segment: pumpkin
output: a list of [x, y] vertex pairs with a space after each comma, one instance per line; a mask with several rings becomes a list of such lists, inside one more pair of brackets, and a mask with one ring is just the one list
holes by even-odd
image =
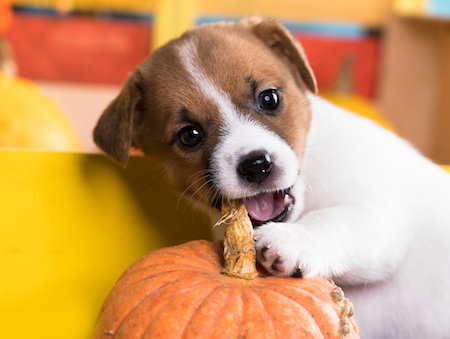
[[69, 120], [54, 101], [42, 94], [38, 86], [31, 82], [25, 79], [10, 77], [0, 71], [0, 147], [6, 147], [36, 149], [56, 151], [72, 151], [76, 152], [82, 150], [82, 146]]
[[222, 222], [234, 218], [227, 228], [224, 241], [215, 243], [199, 240], [168, 248], [153, 251], [130, 266], [122, 275], [101, 308], [93, 338], [123, 338], [132, 339], [137, 338], [286, 338], [359, 338], [359, 331], [354, 321], [352, 304], [343, 294], [342, 290], [331, 281], [318, 277], [308, 279], [275, 277], [256, 270], [253, 238], [247, 235], [253, 231], [244, 206], [231, 209]]

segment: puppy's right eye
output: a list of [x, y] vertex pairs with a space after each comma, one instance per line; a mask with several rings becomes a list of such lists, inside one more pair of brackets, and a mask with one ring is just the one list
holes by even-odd
[[190, 148], [192, 148], [200, 144], [204, 137], [204, 135], [202, 131], [199, 127], [195, 126], [188, 126], [184, 127], [179, 131], [177, 135], [178, 139], [182, 146]]
[[267, 111], [274, 111], [278, 108], [280, 101], [280, 99], [278, 93], [276, 89], [267, 89], [269, 90], [265, 90], [259, 94], [259, 100], [258, 104], [260, 109]]

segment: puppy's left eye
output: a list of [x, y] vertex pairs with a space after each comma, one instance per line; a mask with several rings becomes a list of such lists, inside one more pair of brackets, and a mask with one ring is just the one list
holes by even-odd
[[268, 111], [272, 111], [277, 109], [279, 105], [280, 99], [278, 93], [276, 89], [270, 89], [262, 91], [259, 95], [259, 100], [258, 104], [260, 109]]
[[190, 148], [197, 146], [203, 139], [204, 137], [202, 130], [199, 127], [191, 125], [193, 126], [188, 126], [184, 127], [179, 131], [177, 135], [178, 139], [182, 146]]

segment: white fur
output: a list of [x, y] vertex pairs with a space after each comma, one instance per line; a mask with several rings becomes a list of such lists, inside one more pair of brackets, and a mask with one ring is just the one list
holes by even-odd
[[[209, 78], [196, 60], [196, 43], [192, 40], [179, 47], [180, 57], [200, 91], [209, 100], [216, 104], [223, 120], [222, 135], [211, 159], [217, 186], [221, 194], [229, 198], [240, 198], [258, 193], [237, 178], [236, 168], [239, 158], [253, 150], [267, 149], [278, 168], [277, 175], [267, 183], [267, 190], [283, 189], [295, 184], [291, 191], [297, 201], [286, 223], [267, 223], [254, 231], [259, 261], [271, 273], [283, 276], [291, 275], [298, 266], [306, 277], [316, 275], [332, 278], [345, 287], [345, 291], [355, 305], [355, 316], [364, 339], [438, 338], [450, 338], [450, 207], [450, 175], [423, 157], [406, 142], [372, 122], [337, 107], [317, 97], [309, 96], [312, 107], [312, 122], [302, 168], [288, 145], [275, 133], [239, 114], [226, 93]], [[281, 271], [272, 270], [272, 266], [277, 259], [282, 261], [275, 266]], [[268, 248], [263, 255], [262, 248]]]
[[[273, 191], [282, 190], [291, 187], [296, 181], [298, 174], [298, 162], [295, 154], [285, 141], [276, 134], [257, 123], [240, 115], [238, 124], [229, 124], [225, 126], [225, 133], [220, 139], [212, 155], [212, 166], [214, 173], [215, 185], [219, 190], [222, 196], [231, 199], [238, 199], [255, 195], [263, 191]], [[262, 183], [262, 187], [257, 189], [252, 185], [246, 185], [244, 181], [240, 178], [236, 169], [242, 156], [248, 154], [253, 151], [259, 151], [264, 150], [270, 155], [275, 168], [271, 176]]]
[[178, 49], [180, 58], [184, 67], [189, 73], [192, 79], [196, 85], [199, 92], [205, 95], [207, 99], [213, 102], [219, 109], [223, 117], [227, 120], [229, 124], [236, 124], [235, 119], [237, 115], [236, 109], [229, 97], [222, 89], [215, 84], [213, 79], [209, 78], [204, 70], [198, 61], [197, 46], [195, 39], [191, 39], [186, 41], [184, 44], [180, 45]]
[[200, 93], [204, 94], [207, 99], [213, 102], [217, 106], [223, 120], [220, 131], [222, 135], [212, 157], [212, 167], [215, 172], [213, 176], [216, 181], [214, 186], [218, 189], [221, 195], [230, 199], [235, 199], [252, 196], [260, 192], [251, 187], [245, 186], [239, 177], [236, 170], [240, 157], [253, 151], [264, 150], [270, 155], [275, 166], [273, 174], [269, 180], [265, 181], [265, 191], [271, 191], [282, 190], [290, 187], [296, 182], [298, 171], [298, 162], [294, 152], [281, 137], [254, 121], [245, 117], [242, 113], [238, 112], [228, 95], [208, 76], [198, 61], [196, 41], [192, 39], [179, 46], [179, 55], [184, 67], [189, 73]]
[[[344, 289], [355, 305], [355, 317], [361, 329], [361, 338], [450, 338], [450, 332], [450, 241], [450, 175], [417, 153], [408, 143], [370, 121], [352, 114], [317, 97], [310, 97], [313, 115], [311, 134], [308, 138], [302, 180], [308, 182], [304, 206], [295, 206], [302, 209], [299, 219], [288, 223], [269, 223], [255, 230], [259, 254], [263, 247], [271, 247], [260, 260], [267, 269], [277, 275], [289, 275], [298, 266], [306, 276], [319, 275], [335, 279]], [[271, 270], [272, 262], [279, 257], [284, 270], [278, 272]]]

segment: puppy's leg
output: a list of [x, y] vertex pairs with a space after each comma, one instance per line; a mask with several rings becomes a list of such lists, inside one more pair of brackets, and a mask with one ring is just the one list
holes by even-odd
[[269, 223], [255, 229], [255, 235], [258, 260], [266, 270], [272, 274], [280, 276], [300, 276], [307, 277], [317, 275], [335, 279], [339, 282], [353, 284], [371, 282], [386, 278], [395, 268], [405, 253], [408, 241], [406, 237], [390, 233], [389, 229], [400, 230], [402, 227], [395, 227], [389, 218], [377, 215], [372, 208], [362, 206], [338, 205], [308, 212], [295, 223]]

